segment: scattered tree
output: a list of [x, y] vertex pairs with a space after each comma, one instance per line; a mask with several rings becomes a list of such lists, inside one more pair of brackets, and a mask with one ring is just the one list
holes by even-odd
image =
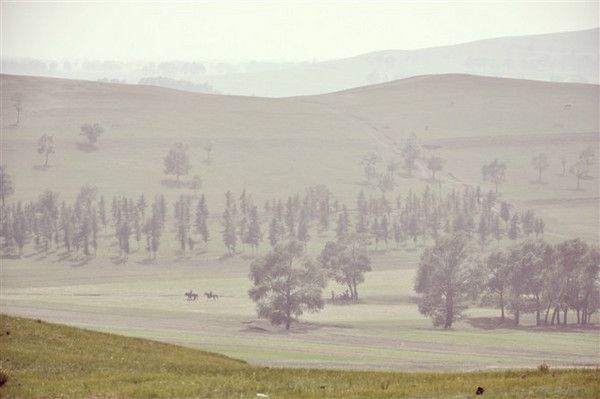
[[20, 93], [15, 93], [11, 98], [14, 107], [17, 114], [16, 119], [15, 126], [18, 126], [20, 122], [20, 115], [23, 109], [22, 100], [22, 94]]
[[5, 199], [10, 196], [14, 193], [14, 186], [12, 181], [12, 177], [7, 173], [5, 165], [0, 165], [0, 195], [3, 209], [5, 206]]
[[38, 142], [38, 153], [44, 155], [45, 158], [44, 167], [48, 166], [49, 155], [55, 153], [55, 149], [54, 140], [53, 136], [48, 135], [44, 133], [40, 138]]
[[164, 167], [165, 165], [164, 173], [168, 175], [176, 175], [178, 183], [181, 175], [186, 175], [191, 170], [191, 166], [189, 158], [187, 146], [181, 143], [176, 143], [172, 149], [168, 153], [164, 160]]
[[368, 154], [364, 156], [361, 162], [364, 168], [364, 172], [368, 183], [372, 183], [373, 179], [377, 176], [377, 169], [376, 165], [382, 160], [378, 153], [373, 151]]
[[482, 172], [483, 180], [492, 182], [495, 186], [495, 192], [498, 193], [498, 185], [505, 180], [506, 165], [503, 161], [495, 160], [490, 163], [482, 167]]
[[326, 282], [324, 275], [318, 266], [304, 254], [303, 245], [296, 241], [292, 241], [287, 244], [281, 244], [276, 246], [273, 251], [264, 257], [256, 260], [251, 265], [250, 278], [254, 286], [249, 291], [249, 296], [257, 305], [257, 312], [259, 317], [269, 319], [273, 325], [285, 325], [286, 330], [290, 329], [291, 323], [305, 312], [316, 312], [323, 308], [322, 290], [325, 288]]
[[415, 284], [415, 290], [420, 296], [418, 300], [419, 311], [432, 319], [434, 326], [442, 326], [447, 329], [451, 328], [455, 320], [459, 319], [467, 306], [466, 301], [473, 296], [473, 290], [477, 284], [474, 284], [473, 271], [474, 262], [468, 245], [469, 241], [467, 236], [463, 234], [456, 234], [440, 238], [433, 247], [425, 250], [421, 256]]
[[199, 199], [196, 211], [196, 217], [195, 222], [196, 232], [201, 235], [202, 240], [206, 246], [208, 242], [209, 238], [209, 233], [207, 220], [208, 220], [209, 213], [204, 194]]
[[200, 176], [198, 175], [194, 175], [196, 176], [193, 176], [190, 182], [189, 187], [195, 192], [196, 196], [199, 189], [202, 188], [202, 180]]
[[416, 165], [416, 161], [419, 159], [420, 153], [420, 147], [416, 135], [412, 134], [405, 142], [401, 150], [401, 153], [404, 160], [404, 167], [408, 172], [411, 177]]
[[208, 164], [212, 163], [211, 162], [211, 153], [213, 149], [213, 143], [209, 143], [204, 146], [204, 149], [206, 153], [206, 158], [205, 162]]
[[435, 176], [437, 171], [438, 172], [442, 170], [444, 166], [445, 162], [445, 160], [441, 158], [436, 156], [431, 156], [433, 157], [428, 158], [426, 164], [428, 169], [431, 171], [432, 175], [432, 180], [435, 180], [436, 176]]
[[366, 251], [367, 241], [365, 237], [356, 233], [347, 236], [337, 241], [327, 242], [318, 260], [327, 272], [328, 276], [338, 283], [347, 286], [352, 300], [358, 301], [359, 297], [357, 285], [364, 281], [364, 273], [371, 270], [371, 261]]
[[[595, 147], [589, 146], [581, 152], [579, 159], [585, 164], [586, 170], [588, 174], [590, 169], [593, 166], [594, 162], [595, 154], [594, 148]], [[585, 177], [587, 177], [587, 173], [586, 175]]]
[[84, 136], [88, 141], [89, 146], [93, 147], [96, 146], [99, 136], [104, 132], [104, 128], [97, 123], [93, 124], [85, 124], [81, 126], [80, 131], [80, 135]]
[[586, 177], [588, 174], [588, 168], [586, 163], [583, 159], [578, 160], [575, 164], [571, 166], [570, 171], [570, 173], [576, 177], [577, 183], [577, 190], [580, 190], [580, 183], [581, 179]]
[[538, 180], [541, 184], [542, 180], [542, 173], [549, 165], [548, 160], [546, 154], [540, 153], [532, 158], [532, 162], [533, 166], [538, 172]]

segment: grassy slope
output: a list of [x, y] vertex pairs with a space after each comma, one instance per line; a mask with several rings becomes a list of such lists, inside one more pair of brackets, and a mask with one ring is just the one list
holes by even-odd
[[518, 398], [536, 397], [553, 398], [596, 398], [600, 392], [598, 384], [599, 370], [559, 370], [543, 373], [536, 371], [517, 371], [474, 373], [435, 374], [425, 373], [389, 373], [260, 368], [215, 354], [144, 340], [94, 332], [25, 319], [0, 315], [0, 339], [1, 367], [9, 372], [9, 381], [0, 391], [2, 397], [173, 397], [256, 397], [256, 393], [268, 393], [271, 398], [310, 397], [348, 398], [389, 397], [472, 397], [477, 385], [486, 388], [485, 397]]
[[[386, 160], [398, 158], [396, 145], [413, 132], [428, 146], [422, 156], [440, 155], [447, 160], [446, 171], [452, 174], [440, 174], [446, 189], [460, 183], [481, 184], [486, 191], [491, 185], [481, 181], [481, 165], [495, 158], [508, 161], [507, 182], [501, 186], [503, 198], [522, 207], [531, 207], [546, 218], [549, 237], [555, 239], [578, 236], [597, 242], [598, 176], [582, 182], [582, 190], [574, 191], [575, 182], [572, 176], [558, 176], [562, 156], [573, 164], [582, 148], [598, 145], [599, 118], [598, 85], [554, 83], [460, 75], [424, 76], [319, 96], [273, 99], [195, 94], [151, 87], [1, 75], [0, 80], [2, 106], [0, 110], [2, 161], [14, 177], [16, 190], [12, 200], [30, 200], [49, 188], [61, 193], [62, 199], [73, 200], [82, 184], [95, 184], [105, 196], [165, 193], [170, 202], [190, 189], [166, 187], [162, 159], [176, 140], [188, 143], [193, 167], [190, 175], [201, 174], [210, 211], [216, 216], [223, 208], [223, 195], [228, 189], [237, 194], [245, 187], [260, 205], [267, 198], [290, 196], [313, 184], [326, 184], [341, 201], [353, 207], [359, 190], [368, 188], [360, 184], [364, 175], [359, 161], [368, 151], [377, 150]], [[95, 153], [78, 150], [80, 124], [99, 121], [106, 129]], [[36, 150], [36, 141], [44, 133], [55, 135], [56, 151], [50, 158], [50, 169], [39, 168], [42, 159]], [[409, 189], [420, 191], [430, 182], [425, 171], [414, 178], [401, 178], [397, 190], [388, 196], [405, 195]], [[531, 157], [538, 152], [547, 152], [551, 166], [544, 174], [544, 184], [536, 184], [537, 175], [531, 164]], [[23, 110], [19, 127], [11, 126], [17, 117], [9, 99], [16, 92], [23, 93]], [[213, 164], [205, 166], [203, 145], [214, 141]]]

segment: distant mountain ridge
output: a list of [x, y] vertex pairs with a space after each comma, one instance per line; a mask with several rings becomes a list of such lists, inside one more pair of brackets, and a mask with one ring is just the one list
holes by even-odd
[[223, 93], [276, 97], [319, 94], [401, 79], [419, 75], [457, 73], [523, 79], [562, 82], [591, 83], [597, 84], [599, 80], [599, 63], [600, 28], [581, 31], [488, 39], [461, 44], [415, 50], [389, 50], [364, 54], [349, 58], [304, 65], [267, 72], [236, 74], [210, 75], [204, 80]]
[[445, 74], [464, 74], [532, 80], [599, 84], [599, 69], [600, 27], [590, 30], [487, 39], [460, 44], [413, 50], [389, 50], [373, 52], [342, 59], [312, 63], [261, 63], [215, 64], [196, 62], [128, 63], [112, 62], [91, 62], [75, 63], [32, 60], [14, 60], [2, 58], [2, 73], [20, 75], [48, 76], [72, 79], [123, 81], [130, 83], [147, 84], [196, 92], [208, 92], [236, 95], [268, 97], [287, 97], [322, 94], [402, 79], [414, 76]]

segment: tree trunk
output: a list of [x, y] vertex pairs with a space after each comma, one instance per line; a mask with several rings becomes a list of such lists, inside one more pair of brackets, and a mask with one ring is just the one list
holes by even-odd
[[446, 296], [446, 318], [444, 326], [445, 330], [451, 328], [453, 321], [453, 296], [454, 295], [450, 294]]
[[541, 326], [540, 307], [540, 302], [539, 297], [540, 296], [536, 295], [536, 326]]
[[567, 315], [568, 309], [566, 309], [564, 310], [563, 325], [565, 325], [566, 327], [567, 323]]
[[503, 296], [503, 292], [500, 292], [500, 298], [501, 316], [501, 321], [504, 322], [505, 318], [505, 308]]
[[547, 309], [545, 313], [545, 317], [544, 324], [547, 325], [548, 323], [548, 319], [550, 310], [552, 305], [552, 301], [550, 301], [548, 305]]
[[348, 290], [350, 294], [350, 298], [353, 299], [354, 299], [355, 295], [353, 288], [352, 283], [351, 281], [348, 281], [348, 289], [350, 290]]

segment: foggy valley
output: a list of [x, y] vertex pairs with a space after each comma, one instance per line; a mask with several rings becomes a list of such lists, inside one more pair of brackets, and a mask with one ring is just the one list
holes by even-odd
[[[573, 5], [555, 3], [547, 12], [564, 13], [564, 19], [540, 16], [548, 28], [508, 35], [510, 24], [494, 38], [473, 31], [470, 39], [406, 50], [382, 49], [374, 41], [373, 51], [319, 61], [266, 60], [208, 61], [215, 55], [182, 59], [176, 54], [145, 60], [74, 57], [71, 53], [20, 52], [15, 22], [36, 5], [4, 4], [0, 116], [0, 397], [470, 397], [598, 397], [600, 354], [599, 149], [600, 115], [598, 3], [580, 2]], [[311, 12], [362, 7], [367, 3], [320, 3]], [[97, 3], [94, 7], [124, 11], [144, 10], [145, 5]], [[204, 2], [185, 4], [195, 12], [216, 12]], [[83, 6], [57, 3], [42, 6], [74, 12]], [[376, 7], [400, 13], [400, 3], [375, 3]], [[168, 14], [185, 5], [150, 5]], [[590, 25], [569, 23], [596, 11]], [[230, 7], [258, 11], [257, 4], [230, 3]], [[520, 6], [520, 19], [543, 5]], [[485, 6], [498, 12], [512, 5], [500, 2]], [[260, 6], [279, 13], [277, 5], [266, 2]], [[334, 36], [335, 25], [322, 31]]]

